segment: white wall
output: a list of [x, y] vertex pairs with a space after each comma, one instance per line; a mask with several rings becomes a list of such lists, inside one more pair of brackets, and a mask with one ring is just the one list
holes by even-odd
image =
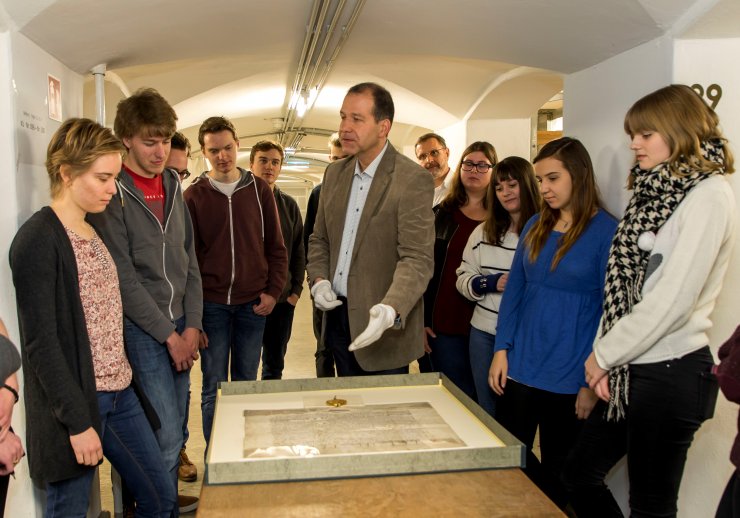
[[502, 119], [472, 120], [468, 122], [467, 131], [467, 144], [477, 141], [487, 141], [494, 145], [499, 160], [511, 156], [518, 156], [529, 160], [531, 145], [531, 118], [524, 119]]
[[[720, 396], [714, 419], [708, 422], [700, 429], [690, 450], [679, 503], [680, 509], [685, 509], [685, 516], [699, 516], [706, 513], [706, 509], [714, 510], [733, 468], [729, 460], [729, 451], [737, 430], [738, 407]], [[740, 89], [740, 70], [727, 62], [727, 57], [740, 54], [740, 39], [720, 39], [716, 40], [680, 40], [675, 43], [674, 64], [674, 82], [691, 85], [700, 83], [705, 88], [712, 84], [720, 84], [724, 93], [715, 108], [725, 135], [729, 141], [736, 160], [736, 169], [740, 167], [740, 98], [737, 94]], [[714, 326], [710, 334], [710, 343], [716, 358], [717, 349], [729, 336], [740, 322], [740, 245], [737, 241], [723, 289], [712, 317]], [[737, 200], [740, 200], [740, 172], [729, 177]], [[710, 507], [701, 507], [704, 502]]]
[[582, 71], [566, 76], [564, 82], [564, 134], [581, 140], [591, 155], [599, 185], [608, 209], [617, 216], [621, 216], [629, 198], [624, 186], [632, 160], [628, 139], [623, 130], [623, 120], [628, 109], [636, 100], [648, 93], [671, 82], [672, 76], [672, 42], [670, 38], [664, 37], [652, 41]]
[[[735, 94], [740, 88], [740, 73], [736, 67], [729, 66], [726, 57], [740, 52], [740, 40], [710, 40], [675, 42], [669, 37], [661, 37], [585, 70], [566, 76], [564, 86], [564, 110], [565, 134], [581, 139], [593, 159], [599, 185], [608, 208], [617, 216], [621, 216], [629, 196], [624, 186], [632, 160], [628, 139], [623, 130], [624, 115], [631, 105], [642, 96], [670, 83], [705, 84], [720, 83], [724, 90], [724, 95], [717, 108], [725, 133], [731, 141], [736, 157], [740, 154], [740, 99]], [[728, 459], [730, 444], [736, 432], [737, 407], [721, 400], [714, 419], [704, 424], [697, 434], [689, 453], [679, 499], [679, 517], [712, 516], [732, 469]], [[740, 262], [737, 248], [713, 317], [716, 326], [710, 334], [710, 343], [714, 352], [740, 321]], [[608, 482], [620, 504], [626, 510], [628, 482], [623, 462], [610, 476]], [[732, 176], [736, 197], [740, 199], [740, 174]]]
[[[48, 202], [48, 179], [44, 165], [48, 140], [61, 123], [49, 119], [47, 104], [47, 73], [62, 80], [63, 117], [79, 116], [82, 112], [82, 95], [83, 77], [70, 70], [25, 37], [17, 33], [6, 32], [0, 34], [0, 113], [11, 115], [0, 117], [0, 172], [3, 185], [0, 206], [0, 310], [15, 343], [19, 343], [14, 290], [7, 258], [11, 241], [18, 227], [36, 210]], [[43, 516], [37, 507], [26, 460], [18, 464], [16, 479], [11, 480], [5, 516], [22, 517]], [[24, 407], [21, 401], [14, 411], [13, 428], [25, 438]]]

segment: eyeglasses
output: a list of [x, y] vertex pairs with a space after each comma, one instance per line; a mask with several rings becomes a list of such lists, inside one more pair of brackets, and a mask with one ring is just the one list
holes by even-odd
[[436, 159], [439, 155], [442, 150], [447, 149], [443, 147], [440, 148], [434, 149], [427, 153], [423, 153], [417, 156], [417, 159], [421, 162], [425, 162], [428, 158], [432, 157], [430, 158]]
[[186, 169], [182, 170], [177, 172], [179, 176], [181, 181], [183, 181], [190, 177], [191, 173]]
[[487, 173], [493, 166], [492, 164], [484, 162], [480, 162], [476, 163], [471, 161], [463, 161], [461, 164], [461, 169], [466, 172], [471, 172], [475, 170], [479, 173]]

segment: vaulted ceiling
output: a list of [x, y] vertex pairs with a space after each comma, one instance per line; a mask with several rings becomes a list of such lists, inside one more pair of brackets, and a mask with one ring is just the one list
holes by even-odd
[[[92, 67], [105, 63], [110, 81], [106, 89], [108, 119], [112, 119], [118, 99], [142, 86], [154, 86], [175, 106], [181, 127], [193, 142], [199, 125], [208, 115], [226, 115], [235, 122], [244, 148], [263, 138], [275, 138], [305, 153], [324, 153], [327, 135], [338, 127], [338, 109], [347, 87], [366, 80], [381, 82], [393, 92], [397, 113], [391, 139], [404, 145], [429, 129], [441, 129], [462, 120], [529, 117], [562, 88], [562, 76], [588, 67], [659, 36], [706, 11], [706, 24], [691, 24], [696, 37], [712, 37], [719, 30], [725, 35], [738, 36], [740, 13], [737, 0], [426, 0], [180, 0], [173, 2], [143, 0], [0, 0], [0, 28], [16, 29], [79, 74], [89, 74]], [[94, 91], [91, 75], [85, 89], [85, 115], [94, 116]], [[302, 117], [301, 103], [309, 105]]]

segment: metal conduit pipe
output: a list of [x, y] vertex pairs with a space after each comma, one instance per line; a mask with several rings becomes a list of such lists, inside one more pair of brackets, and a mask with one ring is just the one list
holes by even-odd
[[[312, 10], [304, 39], [300, 58], [298, 62], [298, 66], [294, 80], [293, 86], [290, 92], [291, 96], [296, 90], [298, 86], [303, 67], [305, 67], [307, 62], [307, 55], [310, 42], [315, 29], [314, 28], [318, 14], [319, 7], [322, 0], [314, 0]], [[292, 108], [292, 98], [289, 102], [289, 108]]]
[[288, 121], [295, 109], [295, 92], [300, 91], [298, 89], [303, 72], [306, 66], [311, 62], [308, 54], [308, 50], [315, 31], [319, 10], [323, 0], [314, 0], [311, 15], [310, 15], [298, 65], [292, 88], [289, 93], [290, 97], [288, 101], [288, 111], [282, 125], [282, 129], [279, 132], [282, 140], [288, 127]]
[[306, 83], [310, 87], [312, 84], [318, 69], [322, 61], [326, 50], [333, 36], [336, 26], [343, 11], [346, 0], [340, 0], [331, 22], [319, 53], [315, 61], [316, 65], [312, 69], [311, 74]]
[[316, 86], [319, 91], [322, 89], [327, 79], [330, 72], [333, 67], [355, 24], [364, 5], [366, 0], [358, 0], [341, 37], [332, 55], [327, 63], [321, 76]]
[[105, 80], [106, 64], [100, 64], [93, 67], [91, 70], [94, 80], [96, 96], [96, 121], [103, 126], [105, 125]]

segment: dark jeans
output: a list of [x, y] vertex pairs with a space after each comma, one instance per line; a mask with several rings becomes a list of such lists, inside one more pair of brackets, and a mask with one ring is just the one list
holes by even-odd
[[322, 329], [322, 324], [324, 317], [324, 312], [313, 306], [313, 328], [315, 337], [317, 341], [317, 346], [315, 356], [316, 371], [317, 377], [335, 377], [335, 371], [333, 355], [330, 350], [326, 347], [321, 335]]
[[432, 351], [430, 355], [432, 368], [448, 377], [453, 383], [475, 401], [477, 400], [476, 391], [471, 368], [469, 349], [469, 337], [461, 335], [448, 335], [437, 333], [437, 338], [427, 337]]
[[469, 346], [470, 364], [477, 397], [478, 403], [490, 416], [495, 417], [497, 397], [488, 383], [489, 370], [493, 359], [495, 340], [495, 335], [471, 327]]
[[736, 518], [740, 517], [740, 481], [737, 470], [732, 475], [726, 487], [719, 504], [715, 518]]
[[432, 364], [431, 355], [425, 352], [424, 355], [417, 359], [417, 361], [420, 373], [424, 373], [435, 372]]
[[604, 478], [613, 466], [626, 454], [630, 484], [630, 501], [631, 515], [635, 517], [665, 517], [676, 516], [678, 495], [687, 453], [695, 433], [703, 422], [713, 414], [718, 389], [716, 378], [709, 373], [713, 358], [707, 347], [678, 359], [655, 363], [630, 366], [629, 399], [625, 419], [618, 422], [607, 422], [605, 418], [605, 403], [598, 404], [587, 420], [577, 444], [568, 459], [562, 478], [571, 493], [572, 503], [579, 518], [622, 516], [620, 509], [604, 482]]
[[[177, 493], [179, 458], [179, 453], [183, 445], [183, 425], [185, 418], [190, 379], [190, 370], [178, 372], [173, 365], [166, 345], [159, 342], [146, 332], [128, 319], [124, 319], [124, 337], [128, 358], [137, 377], [137, 381], [161, 421], [161, 428], [155, 433], [165, 467], [169, 473], [173, 491]], [[185, 317], [181, 317], [175, 323], [177, 333], [184, 332]], [[128, 486], [127, 480], [123, 482]], [[119, 472], [123, 478], [123, 473]]]
[[204, 302], [203, 315], [203, 330], [208, 335], [209, 346], [201, 351], [202, 387], [201, 407], [204, 437], [208, 446], [210, 438], [214, 415], [217, 386], [219, 382], [227, 381], [230, 373], [231, 381], [252, 381], [256, 379], [259, 366], [263, 334], [266, 318], [254, 313], [253, 306], [260, 301], [257, 299], [248, 303], [236, 305], [227, 305], [208, 302]]
[[281, 379], [284, 366], [284, 358], [287, 351], [287, 346], [290, 339], [295, 309], [295, 306], [287, 302], [281, 302], [276, 304], [272, 312], [266, 318], [262, 343], [262, 369], [261, 380]]
[[366, 371], [360, 367], [353, 352], [348, 351], [351, 340], [346, 298], [339, 297], [343, 304], [324, 314], [326, 320], [325, 329], [325, 344], [334, 356], [338, 376], [357, 376], [387, 374], [408, 374], [408, 366], [378, 371]]
[[[526, 466], [523, 471], [552, 501], [562, 509], [567, 505], [567, 495], [560, 481], [560, 475], [567, 456], [575, 442], [582, 424], [576, 417], [575, 410], [576, 394], [558, 394], [521, 384], [511, 379], [507, 379], [503, 396], [498, 399], [497, 409], [497, 421], [527, 446]], [[538, 425], [539, 431], [541, 461], [537, 459], [532, 450]]]
[[[129, 387], [119, 392], [98, 392], [98, 403], [101, 415], [102, 433], [101, 440], [104, 454], [114, 468], [118, 471], [137, 504], [135, 515], [145, 517], [169, 517], [176, 507], [176, 487], [172, 485], [170, 475], [164, 464], [158, 443], [133, 389]], [[91, 484], [95, 470], [90, 468], [83, 476], [47, 484], [47, 506], [45, 516], [65, 518], [84, 517], [87, 513]]]

